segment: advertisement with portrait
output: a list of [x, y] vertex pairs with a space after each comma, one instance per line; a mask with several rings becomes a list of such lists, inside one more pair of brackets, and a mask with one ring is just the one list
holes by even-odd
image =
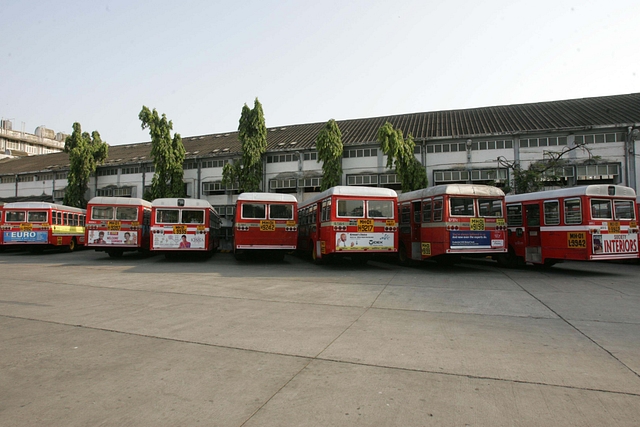
[[378, 249], [393, 249], [394, 245], [394, 238], [393, 233], [353, 233], [346, 232], [342, 233], [337, 233], [336, 246], [336, 251], [345, 250], [361, 250], [365, 249], [369, 250]]
[[137, 232], [121, 231], [88, 230], [88, 245], [92, 246], [96, 245], [103, 246], [137, 245]]
[[153, 242], [153, 249], [174, 249], [178, 250], [183, 249], [205, 249], [205, 234], [152, 234]]

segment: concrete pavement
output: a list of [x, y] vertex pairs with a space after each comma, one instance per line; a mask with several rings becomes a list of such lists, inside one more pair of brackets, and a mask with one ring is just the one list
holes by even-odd
[[218, 254], [210, 260], [167, 261], [160, 257], [127, 256], [114, 260], [100, 253], [85, 251], [70, 254], [52, 253], [34, 255], [11, 252], [0, 254], [0, 426], [81, 426], [106, 425], [165, 426], [190, 425], [237, 426], [350, 426], [640, 426], [640, 289], [638, 264], [566, 263], [547, 269], [501, 270], [489, 262], [469, 262], [447, 269], [428, 264], [406, 267], [376, 261], [360, 267], [346, 263], [318, 266], [289, 255], [283, 263], [238, 262], [229, 254]]

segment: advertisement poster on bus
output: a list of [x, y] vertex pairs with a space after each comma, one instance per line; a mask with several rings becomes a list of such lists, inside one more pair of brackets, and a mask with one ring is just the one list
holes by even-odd
[[394, 245], [394, 238], [393, 233], [353, 233], [346, 232], [342, 233], [337, 233], [336, 250], [347, 250], [380, 249], [393, 249]]
[[205, 234], [152, 234], [153, 242], [153, 249], [174, 249], [178, 250], [183, 249], [205, 249]]
[[88, 230], [88, 246], [97, 245], [110, 245], [114, 246], [125, 245], [137, 245], [137, 232], [121, 231]]
[[462, 249], [487, 249], [499, 247], [504, 247], [504, 239], [491, 239], [491, 231], [450, 231], [450, 242], [451, 248]]
[[4, 243], [48, 243], [48, 231], [4, 231], [3, 234], [3, 239]]
[[635, 234], [603, 234], [599, 235], [594, 235], [592, 240], [593, 252], [595, 254], [600, 254], [604, 255], [613, 254], [629, 254], [638, 253], [638, 241]]

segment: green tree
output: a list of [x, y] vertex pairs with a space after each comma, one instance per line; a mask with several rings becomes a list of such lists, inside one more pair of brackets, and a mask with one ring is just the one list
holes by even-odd
[[342, 178], [342, 167], [343, 145], [341, 137], [341, 132], [338, 125], [334, 119], [331, 119], [319, 133], [316, 139], [316, 145], [319, 159], [323, 162], [322, 166], [323, 172], [321, 191], [323, 191], [334, 186], [341, 184]]
[[185, 149], [180, 134], [176, 133], [171, 137], [173, 126], [172, 121], [168, 120], [164, 113], [161, 118], [156, 110], [151, 111], [144, 105], [139, 115], [142, 129], [149, 128], [152, 143], [151, 154], [153, 158], [155, 170], [150, 191], [143, 196], [149, 200], [160, 198], [185, 197], [183, 164], [185, 157]]
[[535, 161], [530, 163], [527, 169], [523, 169], [518, 161], [509, 161], [503, 157], [498, 158], [498, 164], [510, 170], [513, 178], [513, 187], [507, 185], [504, 189], [505, 193], [521, 194], [539, 191], [543, 190], [545, 186], [552, 185], [556, 185], [562, 182], [562, 168], [569, 163], [563, 157], [568, 153], [577, 149], [581, 149], [589, 154], [589, 160], [595, 159], [588, 147], [583, 144], [579, 144], [569, 147], [565, 147], [559, 151], [548, 151], [544, 153], [545, 159]]
[[387, 168], [391, 169], [395, 169], [401, 181], [402, 191], [406, 192], [428, 187], [428, 180], [425, 169], [415, 157], [414, 153], [415, 143], [411, 135], [404, 139], [401, 130], [394, 129], [391, 123], [388, 122], [378, 129], [378, 140], [381, 145], [381, 149], [387, 156]]
[[82, 208], [86, 208], [87, 202], [85, 195], [88, 189], [88, 183], [90, 175], [96, 170], [97, 166], [103, 162], [108, 156], [108, 144], [100, 139], [100, 134], [94, 130], [90, 136], [87, 132], [83, 133], [79, 122], [73, 123], [73, 131], [71, 135], [66, 138], [64, 151], [69, 154], [70, 167], [67, 180], [68, 182], [63, 201], [65, 205]]
[[261, 190], [262, 173], [263, 169], [262, 159], [267, 147], [267, 130], [262, 106], [257, 97], [254, 102], [254, 108], [250, 109], [245, 103], [242, 109], [238, 130], [242, 153], [242, 157], [239, 162], [231, 163], [227, 163], [223, 169], [223, 185], [229, 186], [238, 181], [241, 192], [253, 192]]

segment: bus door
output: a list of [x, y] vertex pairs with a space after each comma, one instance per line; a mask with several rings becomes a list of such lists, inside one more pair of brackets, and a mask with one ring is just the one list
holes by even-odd
[[524, 204], [526, 225], [525, 246], [525, 262], [542, 263], [542, 252], [540, 230], [540, 206], [538, 202], [535, 202], [531, 204]]
[[412, 214], [411, 221], [411, 259], [416, 260], [421, 260], [422, 258], [421, 240], [422, 226], [422, 200], [418, 200], [411, 203], [411, 210]]

